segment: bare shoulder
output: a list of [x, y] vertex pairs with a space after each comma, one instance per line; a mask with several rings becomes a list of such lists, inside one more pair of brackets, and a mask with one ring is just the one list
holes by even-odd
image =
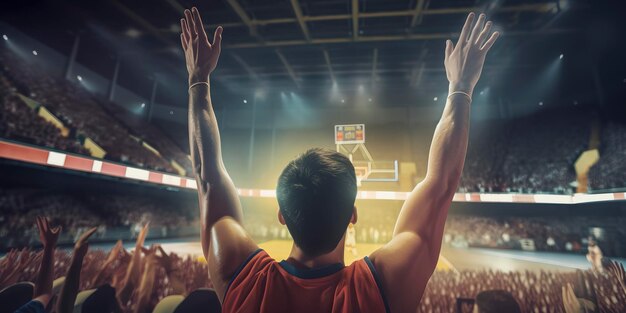
[[427, 283], [433, 271], [435, 265], [431, 264], [429, 253], [424, 241], [417, 235], [413, 233], [408, 232], [398, 234], [388, 243], [371, 254], [370, 258], [382, 283], [383, 288], [383, 292], [387, 298], [392, 312], [415, 312]]
[[209, 272], [212, 282], [220, 298], [222, 298], [227, 287], [240, 265], [247, 260], [249, 256], [259, 248], [245, 230], [241, 224], [231, 217], [223, 217], [212, 225], [210, 237], [211, 239], [208, 258]]

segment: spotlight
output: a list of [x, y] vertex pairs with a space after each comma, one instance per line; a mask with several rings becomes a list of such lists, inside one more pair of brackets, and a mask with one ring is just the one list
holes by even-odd
[[539, 104], [539, 106], [543, 106], [544, 102], [542, 101], [540, 101]]
[[76, 76], [77, 80], [82, 82], [83, 78], [79, 75]]
[[3, 34], [2, 38], [6, 41], [8, 41], [9, 38], [8, 37], [6, 34]]
[[145, 103], [141, 103], [140, 107], [141, 105], [141, 108], [145, 108], [146, 104]]
[[438, 99], [438, 97], [434, 97], [433, 100], [433, 101], [437, 101]]
[[560, 54], [559, 57], [559, 59], [563, 59], [564, 55], [562, 54]]
[[137, 38], [141, 36], [142, 34], [139, 30], [132, 28], [130, 28], [125, 32], [126, 36], [130, 37], [131, 38]]
[[34, 51], [33, 49], [32, 54], [36, 56], [38, 55], [38, 52], [35, 50]]
[[247, 99], [243, 99], [243, 103], [246, 104], [247, 104]]

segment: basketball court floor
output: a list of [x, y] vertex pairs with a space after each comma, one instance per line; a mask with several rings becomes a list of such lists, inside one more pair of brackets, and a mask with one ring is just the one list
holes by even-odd
[[[449, 270], [454, 271], [487, 269], [505, 271], [573, 271], [579, 269], [589, 269], [590, 265], [587, 261], [585, 255], [544, 252], [536, 252], [505, 250], [472, 248], [461, 248], [443, 247], [436, 270]], [[200, 261], [204, 261], [199, 241], [173, 241], [167, 242], [160, 241], [163, 247], [167, 252], [174, 252], [180, 255], [191, 255]], [[282, 260], [287, 258], [290, 252], [292, 242], [285, 240], [271, 240], [260, 244], [261, 248], [265, 250], [276, 260]], [[382, 246], [382, 244], [357, 243], [357, 252], [354, 256], [347, 248], [344, 256], [346, 264], [350, 264], [355, 260], [360, 259]], [[616, 259], [622, 263], [626, 266], [626, 259]], [[133, 244], [129, 243], [129, 250]]]

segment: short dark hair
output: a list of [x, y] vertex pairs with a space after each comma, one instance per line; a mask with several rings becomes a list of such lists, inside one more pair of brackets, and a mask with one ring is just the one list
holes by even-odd
[[278, 180], [277, 189], [277, 196], [279, 207], [290, 233], [296, 244], [308, 256], [315, 257], [332, 251], [336, 247], [346, 230], [352, 216], [357, 190], [356, 176], [354, 167], [350, 160], [343, 154], [327, 149], [313, 148], [302, 154], [288, 164], [282, 172]]
[[496, 313], [500, 312], [517, 313], [522, 313], [518, 303], [512, 295], [508, 291], [502, 290], [487, 290], [479, 293], [476, 297], [475, 303], [478, 307], [478, 313]]

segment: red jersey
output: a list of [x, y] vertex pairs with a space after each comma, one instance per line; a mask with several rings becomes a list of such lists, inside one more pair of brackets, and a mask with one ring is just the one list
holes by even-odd
[[283, 312], [316, 313], [324, 312], [335, 313], [362, 312], [388, 313], [389, 309], [382, 290], [381, 282], [377, 276], [375, 268], [368, 257], [354, 262], [349, 267], [339, 263], [315, 269], [300, 269], [285, 261], [277, 262], [260, 248], [250, 256], [247, 261], [242, 264], [227, 287], [222, 306], [222, 312], [229, 313], [276, 313]]

